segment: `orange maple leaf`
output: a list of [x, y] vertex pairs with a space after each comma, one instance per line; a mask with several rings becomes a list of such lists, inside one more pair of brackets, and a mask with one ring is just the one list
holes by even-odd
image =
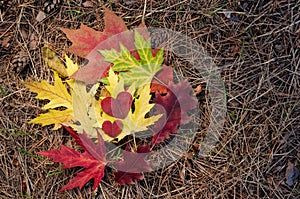
[[[104, 61], [103, 56], [97, 50], [105, 50], [114, 49], [118, 51], [120, 50], [120, 43], [122, 43], [126, 48], [130, 50], [134, 50], [134, 37], [133, 32], [128, 30], [122, 18], [117, 16], [113, 12], [106, 8], [104, 8], [104, 16], [105, 28], [103, 32], [94, 30], [83, 24], [82, 23], [80, 29], [76, 30], [61, 28], [62, 31], [66, 34], [67, 38], [71, 40], [72, 44], [68, 51], [77, 55], [85, 58], [89, 61], [87, 65], [78, 70], [77, 73], [73, 74], [71, 78], [88, 83], [95, 83], [100, 77], [105, 77], [108, 69], [111, 64]], [[146, 38], [148, 37], [143, 21], [140, 26], [138, 31]]]

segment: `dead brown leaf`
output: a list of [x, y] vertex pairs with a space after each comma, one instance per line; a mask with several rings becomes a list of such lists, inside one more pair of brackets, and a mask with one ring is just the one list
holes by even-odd
[[86, 2], [82, 3], [82, 6], [86, 8], [92, 7], [95, 5], [90, 1], [84, 1]]
[[30, 42], [29, 41], [29, 46], [30, 50], [34, 50], [37, 49], [38, 45], [37, 44], [38, 39], [36, 35], [33, 33], [32, 33], [29, 38]]
[[202, 86], [199, 84], [195, 89], [194, 87], [194, 91], [193, 95], [195, 96], [199, 94], [202, 90]]
[[2, 47], [6, 48], [11, 44], [9, 44], [11, 37], [7, 36], [9, 37], [5, 37], [2, 41], [2, 45], [1, 43]]

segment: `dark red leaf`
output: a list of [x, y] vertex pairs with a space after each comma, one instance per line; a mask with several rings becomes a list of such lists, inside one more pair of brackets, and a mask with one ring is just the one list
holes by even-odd
[[120, 171], [118, 171], [114, 173], [115, 177], [114, 176], [115, 181], [119, 183], [120, 185], [129, 184], [134, 184], [134, 179], [138, 180], [142, 180], [143, 179], [143, 175], [140, 173], [132, 173]]
[[66, 129], [70, 135], [74, 138], [75, 143], [76, 143], [81, 146], [85, 151], [86, 149], [83, 144], [77, 132], [76, 132], [71, 128], [67, 126], [63, 125], [62, 125], [64, 129]]
[[114, 117], [117, 118], [123, 119], [127, 116], [130, 109], [131, 108], [132, 98], [131, 94], [127, 92], [120, 92], [115, 99], [111, 97], [107, 97], [101, 101], [101, 106], [103, 111], [109, 115]]
[[109, 136], [114, 138], [118, 136], [121, 133], [123, 125], [122, 122], [123, 121], [117, 120], [112, 123], [110, 122], [112, 121], [107, 121], [103, 122], [102, 126], [102, 130], [103, 130], [105, 134], [109, 135]]
[[191, 120], [186, 112], [195, 108], [197, 104], [197, 100], [189, 94], [193, 91], [191, 87], [185, 79], [177, 84], [169, 83], [168, 88], [168, 92], [162, 95], [159, 91], [156, 91], [154, 102], [158, 104], [156, 114], [164, 114], [154, 125], [153, 130], [155, 133], [152, 140], [152, 145], [155, 145], [169, 138], [171, 134], [176, 134], [180, 125], [188, 123]]
[[99, 133], [98, 136], [98, 143], [96, 144], [87, 136], [85, 132], [79, 136], [73, 131], [69, 131], [71, 129], [67, 129], [74, 138], [75, 138], [76, 142], [80, 145], [85, 149], [84, 153], [80, 153], [71, 148], [67, 147], [68, 146], [61, 145], [61, 150], [54, 149], [47, 151], [36, 153], [50, 158], [55, 162], [59, 162], [63, 163], [65, 168], [82, 167], [86, 169], [79, 173], [66, 185], [58, 191], [62, 191], [75, 188], [76, 187], [82, 188], [84, 184], [86, 184], [89, 180], [94, 179], [94, 190], [96, 189], [104, 175], [104, 168], [106, 164], [105, 151], [104, 143]]
[[167, 93], [168, 89], [167, 88], [168, 84], [173, 81], [173, 72], [172, 67], [164, 65], [163, 66], [162, 70], [159, 71], [154, 77], [151, 83], [151, 93], [155, 93], [157, 90], [160, 94]]
[[140, 180], [143, 179], [143, 175], [140, 172], [151, 171], [151, 163], [146, 161], [145, 159], [146, 155], [150, 152], [150, 149], [148, 145], [140, 146], [139, 145], [136, 152], [132, 152], [128, 145], [127, 144], [126, 150], [123, 151], [123, 161], [120, 161], [116, 163], [117, 169], [118, 169], [115, 173], [115, 181], [122, 185], [125, 184], [132, 184], [135, 182], [132, 180], [136, 179]]
[[81, 189], [86, 183], [92, 179], [94, 179], [94, 183], [93, 190], [95, 190], [100, 183], [104, 175], [104, 169], [105, 165], [101, 164], [97, 164], [92, 167], [88, 168], [83, 171], [78, 173], [75, 177], [71, 179], [69, 183], [60, 189], [59, 192], [72, 189], [78, 187]]

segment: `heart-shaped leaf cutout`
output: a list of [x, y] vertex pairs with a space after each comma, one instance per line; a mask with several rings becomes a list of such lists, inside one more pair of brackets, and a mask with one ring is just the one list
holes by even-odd
[[118, 136], [121, 133], [123, 125], [122, 122], [123, 121], [117, 120], [112, 123], [113, 122], [107, 121], [103, 122], [102, 126], [102, 130], [103, 130], [105, 134], [109, 135], [109, 136], [114, 138]]
[[101, 106], [103, 111], [107, 114], [116, 118], [124, 119], [127, 116], [131, 106], [132, 101], [132, 97], [130, 93], [128, 92], [120, 92], [115, 99], [111, 97], [107, 97], [101, 101]]

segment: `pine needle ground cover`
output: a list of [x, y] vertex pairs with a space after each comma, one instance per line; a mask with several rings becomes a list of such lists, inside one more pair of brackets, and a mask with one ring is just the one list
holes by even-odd
[[[56, 1], [58, 5], [50, 5], [48, 1], [26, 2], [11, 2], [1, 5], [1, 49], [0, 86], [1, 126], [1, 195], [5, 198], [109, 198], [233, 198], [292, 198], [299, 197], [299, 186], [297, 174], [299, 167], [299, 51], [299, 3], [295, 1], [273, 3], [264, 1], [214, 2], [165, 1], [161, 3], [150, 1], [145, 4], [137, 1], [95, 2]], [[166, 54], [167, 66], [174, 66], [176, 71], [186, 77], [191, 84], [199, 103], [201, 120], [199, 132], [187, 151], [179, 160], [154, 172], [145, 172], [141, 175], [135, 175], [134, 185], [121, 185], [126, 181], [116, 180], [113, 168], [105, 167], [102, 180], [95, 192], [93, 190], [99, 179], [77, 184], [83, 188], [59, 192], [57, 191], [89, 169], [78, 166], [72, 169], [65, 169], [63, 164], [53, 163], [50, 159], [40, 156], [37, 151], [62, 150], [85, 155], [91, 161], [91, 165], [103, 166], [104, 158], [92, 159], [81, 146], [90, 141], [83, 133], [81, 144], [75, 135], [59, 128], [61, 122], [47, 121], [57, 125], [41, 127], [37, 124], [27, 124], [41, 114], [54, 114], [53, 111], [59, 111], [64, 121], [69, 121], [75, 109], [67, 103], [82, 99], [69, 94], [71, 86], [81, 87], [65, 81], [76, 69], [76, 63], [84, 63], [82, 54], [76, 54], [76, 49], [71, 38], [67, 39], [68, 30], [92, 29], [96, 31], [105, 31], [106, 27], [103, 6], [107, 7], [123, 19], [127, 28], [139, 27], [143, 17], [147, 26], [159, 27], [178, 31], [198, 41], [211, 56], [220, 70], [227, 94], [227, 112], [220, 138], [216, 148], [205, 157], [197, 156], [199, 148], [204, 138], [209, 121], [209, 107], [210, 103], [205, 80], [202, 75], [190, 70], [189, 64], [171, 54]], [[106, 118], [100, 125], [109, 137], [123, 136], [119, 128], [128, 115], [133, 107], [125, 108], [120, 112], [109, 109], [105, 104], [119, 103], [117, 99], [135, 103], [139, 98], [122, 89], [111, 98], [103, 98], [104, 113], [117, 119]], [[26, 89], [23, 82], [44, 82], [44, 84], [67, 88], [61, 91], [66, 98], [63, 102], [51, 103], [35, 100], [36, 95]], [[66, 63], [71, 67], [54, 72], [49, 69], [49, 63], [45, 63], [45, 52], [50, 60]], [[76, 94], [84, 96], [93, 91], [93, 87]], [[101, 156], [101, 142], [93, 142]], [[100, 83], [106, 85], [109, 80], [109, 75]], [[86, 122], [79, 122], [73, 124], [80, 128]], [[105, 50], [101, 53], [109, 60], [109, 54]], [[119, 167], [125, 166], [120, 159]], [[68, 48], [72, 51], [64, 55]], [[93, 138], [99, 138], [96, 133]], [[59, 108], [54, 108], [59, 103]], [[125, 73], [122, 78], [126, 79]]]

